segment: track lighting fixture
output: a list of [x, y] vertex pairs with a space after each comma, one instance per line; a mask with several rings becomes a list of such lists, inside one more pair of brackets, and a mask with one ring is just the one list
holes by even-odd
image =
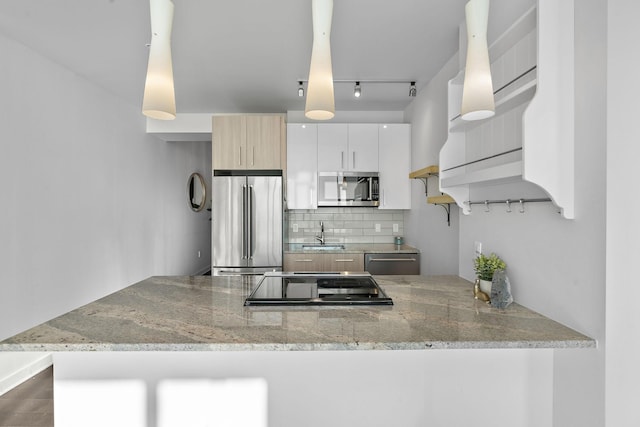
[[355, 82], [354, 93], [354, 97], [359, 98], [361, 95], [361, 89], [360, 82], [358, 81]]
[[[363, 80], [341, 79], [333, 79], [332, 84], [342, 84], [346, 83], [350, 84], [354, 84], [354, 97], [359, 98], [362, 94], [362, 83], [371, 84], [383, 84], [387, 85], [394, 84], [410, 84], [409, 97], [416, 97], [417, 95], [416, 81], [400, 80]], [[301, 98], [305, 95], [304, 86], [303, 88], [304, 82], [308, 84], [309, 95], [307, 93], [307, 98], [312, 97], [310, 89], [312, 84], [309, 80], [299, 79], [298, 82], [298, 94]]]
[[415, 81], [411, 81], [410, 84], [409, 96], [412, 97], [416, 97], [417, 94], [416, 83]]

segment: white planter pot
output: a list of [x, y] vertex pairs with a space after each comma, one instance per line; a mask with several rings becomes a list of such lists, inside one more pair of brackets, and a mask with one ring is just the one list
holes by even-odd
[[489, 296], [491, 295], [492, 281], [489, 281], [480, 279], [479, 282], [479, 286], [481, 291], [485, 293]]

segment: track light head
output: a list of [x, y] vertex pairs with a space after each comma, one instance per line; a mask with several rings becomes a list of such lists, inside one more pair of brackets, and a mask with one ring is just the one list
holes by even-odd
[[359, 98], [361, 95], [361, 89], [360, 82], [358, 81], [355, 82], [354, 93], [354, 97]]
[[304, 91], [303, 82], [301, 81], [299, 81], [298, 94], [299, 97], [304, 97]]
[[411, 83], [410, 81], [410, 85], [409, 96], [412, 97], [416, 97], [417, 95], [417, 90], [415, 84], [416, 84], [413, 80]]

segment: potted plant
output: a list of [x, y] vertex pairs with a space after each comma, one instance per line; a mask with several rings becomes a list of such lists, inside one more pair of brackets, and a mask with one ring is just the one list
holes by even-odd
[[474, 259], [474, 268], [479, 282], [480, 290], [490, 296], [493, 275], [496, 270], [506, 270], [506, 263], [498, 256], [494, 253], [492, 253], [488, 256], [481, 254]]

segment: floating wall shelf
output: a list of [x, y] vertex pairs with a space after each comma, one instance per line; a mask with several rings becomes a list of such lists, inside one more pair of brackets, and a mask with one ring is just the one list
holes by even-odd
[[432, 165], [415, 171], [409, 174], [409, 179], [418, 179], [422, 181], [425, 187], [425, 194], [427, 198], [427, 203], [443, 207], [447, 215], [447, 223], [450, 227], [450, 205], [457, 203], [452, 197], [447, 194], [442, 193], [436, 196], [428, 196], [428, 179], [431, 177], [439, 177], [439, 165]]

